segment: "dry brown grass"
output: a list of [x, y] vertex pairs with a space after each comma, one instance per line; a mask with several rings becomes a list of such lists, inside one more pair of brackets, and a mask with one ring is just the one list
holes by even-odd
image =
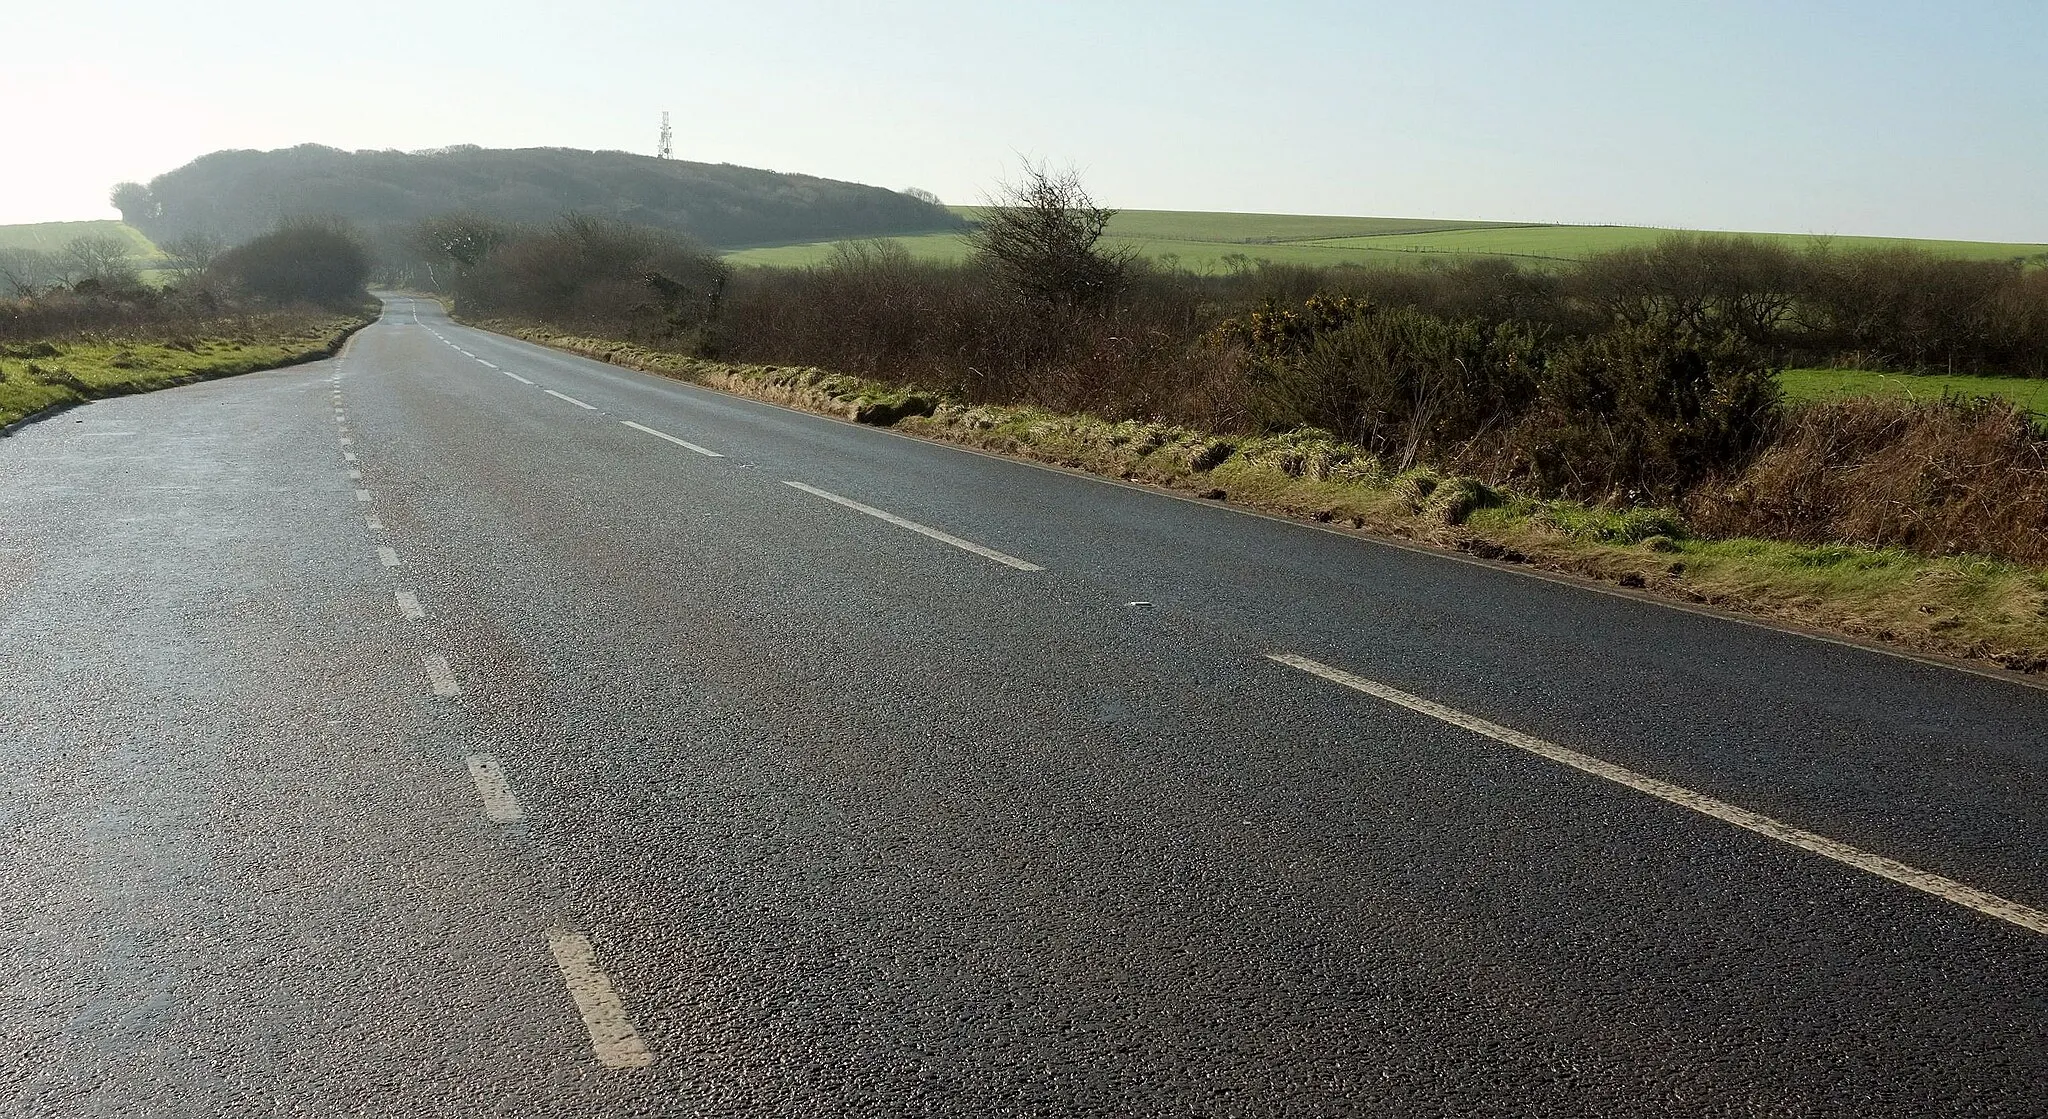
[[1733, 484], [1705, 489], [1688, 502], [1687, 514], [1695, 529], [1716, 536], [1753, 536], [1807, 543], [1846, 543], [1899, 548], [1929, 556], [1971, 553], [2037, 566], [2048, 565], [2048, 438], [2035, 427], [2031, 415], [2000, 399], [1923, 401], [1853, 398], [1808, 404], [1790, 415], [1773, 443]]

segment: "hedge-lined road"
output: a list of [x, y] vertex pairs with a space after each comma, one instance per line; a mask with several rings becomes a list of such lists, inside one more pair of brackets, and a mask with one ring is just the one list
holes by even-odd
[[2040, 1114], [2048, 1075], [2048, 694], [2023, 686], [922, 443], [694, 389], [453, 325], [433, 305], [395, 298], [338, 360], [79, 408], [0, 442], [0, 811], [9, 849], [1, 885], [0, 1112], [30, 1115], [631, 1115]]

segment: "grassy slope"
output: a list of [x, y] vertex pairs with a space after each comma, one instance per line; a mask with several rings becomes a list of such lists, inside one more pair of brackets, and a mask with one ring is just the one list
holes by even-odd
[[331, 355], [352, 331], [370, 321], [370, 316], [290, 316], [220, 324], [216, 333], [189, 340], [143, 340], [37, 343], [0, 346], [0, 427], [51, 406], [157, 389], [287, 365]]
[[109, 234], [127, 240], [133, 247], [131, 257], [139, 263], [159, 259], [164, 255], [142, 232], [116, 219], [7, 225], [0, 225], [0, 249], [18, 248], [52, 252], [61, 251], [70, 241], [83, 236]]
[[[1180, 266], [1198, 271], [1221, 271], [1235, 255], [1284, 263], [1397, 265], [1485, 256], [1510, 256], [1534, 262], [1575, 260], [1596, 251], [1651, 243], [1672, 231], [1649, 227], [1548, 225], [1421, 219], [1153, 211], [1122, 211], [1110, 225], [1109, 240], [1153, 258], [1176, 257]], [[1845, 249], [1911, 244], [1954, 258], [1999, 260], [2048, 255], [2048, 245], [1852, 237], [1834, 237], [1830, 243]], [[793, 266], [814, 263], [830, 252], [830, 241], [742, 250], [727, 257], [736, 263]], [[963, 259], [966, 242], [956, 234], [934, 234], [898, 239], [923, 259]], [[1813, 237], [1797, 234], [1751, 234], [1797, 247], [1813, 243]], [[975, 208], [954, 208], [971, 218]]]
[[1947, 656], [1974, 659], [2034, 673], [2048, 671], [2048, 572], [1970, 556], [1927, 558], [1895, 551], [1831, 545], [1817, 547], [1751, 539], [1690, 540], [1673, 516], [1656, 511], [1609, 512], [1569, 503], [1536, 501], [1423, 470], [1391, 476], [1360, 450], [1308, 433], [1236, 441], [1164, 424], [1108, 421], [1023, 407], [964, 406], [924, 393], [804, 368], [735, 366], [655, 352], [601, 339], [579, 339], [502, 323], [493, 328], [601, 359], [740, 394], [889, 427], [903, 432], [1212, 497], [1266, 511], [1630, 587], [1667, 598], [1729, 609]]

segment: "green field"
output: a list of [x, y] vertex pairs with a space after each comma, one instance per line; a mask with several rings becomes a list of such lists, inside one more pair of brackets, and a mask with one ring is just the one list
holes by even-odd
[[[1598, 251], [1649, 244], [1674, 231], [1650, 227], [1545, 225], [1423, 219], [1243, 214], [1136, 210], [1120, 212], [1112, 221], [1106, 241], [1113, 246], [1134, 248], [1143, 256], [1198, 272], [1224, 272], [1240, 259], [1314, 265], [1346, 264], [1412, 266], [1428, 262], [1502, 256], [1542, 267], [1577, 260]], [[1832, 236], [1827, 242], [1844, 249], [1910, 245], [1955, 258], [1985, 260], [2027, 259], [2036, 265], [2048, 264], [2048, 245]], [[732, 263], [795, 266], [820, 262], [831, 252], [831, 241], [743, 249], [726, 255]], [[894, 238], [919, 259], [956, 260], [965, 258], [968, 246], [959, 234], [943, 233]], [[1817, 239], [1804, 234], [1745, 234], [1803, 249]], [[972, 219], [976, 208], [955, 207], [955, 211]]]
[[1780, 376], [1788, 400], [1795, 402], [1831, 397], [1900, 395], [1915, 399], [1935, 400], [1949, 394], [1967, 397], [2003, 397], [2028, 410], [2048, 418], [2048, 380], [2022, 378], [1961, 375], [1885, 373], [1850, 369], [1789, 369]]
[[0, 249], [30, 249], [45, 252], [58, 252], [73, 240], [83, 236], [110, 235], [122, 238], [133, 246], [131, 256], [138, 263], [159, 259], [164, 255], [143, 233], [116, 219], [8, 225], [0, 225]]

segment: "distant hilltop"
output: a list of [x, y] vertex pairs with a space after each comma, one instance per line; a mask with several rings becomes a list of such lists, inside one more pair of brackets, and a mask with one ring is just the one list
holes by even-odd
[[951, 231], [964, 227], [964, 220], [929, 197], [843, 181], [735, 166], [563, 148], [487, 149], [469, 145], [418, 152], [350, 151], [307, 144], [273, 151], [233, 150], [213, 152], [143, 184], [125, 183], [115, 188], [113, 200], [124, 220], [159, 243], [194, 234], [238, 242], [273, 228], [280, 220], [303, 217], [340, 218], [371, 229], [404, 225], [435, 215], [464, 210], [511, 223], [545, 224], [570, 211], [682, 232], [716, 248]]

